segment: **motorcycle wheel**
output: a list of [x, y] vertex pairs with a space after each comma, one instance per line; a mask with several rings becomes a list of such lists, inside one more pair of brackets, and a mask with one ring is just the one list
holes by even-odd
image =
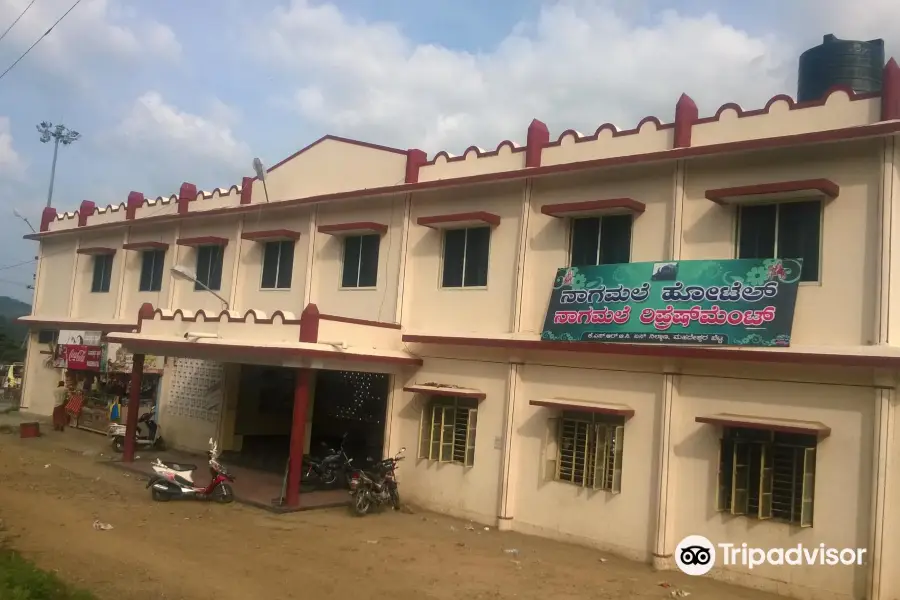
[[401, 503], [400, 498], [399, 491], [395, 486], [389, 491], [390, 500], [392, 507], [395, 511], [399, 511], [401, 507]]
[[221, 483], [213, 492], [213, 497], [215, 501], [221, 504], [228, 504], [234, 502], [234, 494], [231, 485], [227, 483]]
[[362, 517], [368, 513], [371, 507], [371, 501], [368, 493], [363, 492], [354, 494], [353, 508], [355, 515]]
[[112, 443], [112, 447], [115, 452], [120, 453], [124, 452], [124, 437], [120, 436], [114, 436]]
[[338, 477], [336, 472], [329, 470], [322, 474], [321, 482], [324, 486], [329, 487], [333, 485], [336, 481]]
[[158, 437], [155, 441], [153, 446], [155, 450], [161, 451], [165, 451], [166, 449], [166, 445], [162, 437]]
[[170, 501], [172, 497], [155, 489], [151, 489], [151, 496], [152, 500], [159, 502], [165, 502]]

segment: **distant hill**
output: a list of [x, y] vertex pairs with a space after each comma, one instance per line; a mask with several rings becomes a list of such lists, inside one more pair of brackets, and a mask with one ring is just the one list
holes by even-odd
[[31, 314], [31, 305], [16, 299], [0, 295], [0, 361], [4, 362], [11, 361], [20, 361], [24, 359], [24, 352], [23, 343], [28, 330], [27, 326], [14, 322], [15, 318]]
[[13, 298], [4, 296], [0, 296], [0, 316], [10, 320], [23, 316], [31, 314], [31, 305]]

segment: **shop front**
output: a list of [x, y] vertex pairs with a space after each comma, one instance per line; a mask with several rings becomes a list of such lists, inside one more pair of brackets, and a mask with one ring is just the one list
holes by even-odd
[[[54, 366], [63, 370], [63, 379], [69, 392], [67, 406], [73, 425], [79, 428], [105, 434], [110, 422], [123, 422], [129, 408], [129, 403], [133, 357], [120, 344], [107, 342], [100, 331], [84, 331], [60, 330]], [[150, 411], [157, 413], [161, 380], [165, 361], [164, 357], [146, 356], [141, 383], [139, 413]]]

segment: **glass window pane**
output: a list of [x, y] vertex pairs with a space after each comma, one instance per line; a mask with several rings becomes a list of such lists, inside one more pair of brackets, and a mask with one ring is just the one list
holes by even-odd
[[103, 267], [102, 262], [102, 256], [93, 256], [93, 273], [91, 291], [94, 292], [100, 292], [102, 285], [102, 271]]
[[139, 291], [144, 292], [153, 291], [152, 286], [154, 271], [154, 263], [155, 251], [144, 251], [142, 254], [142, 261], [139, 286]]
[[600, 257], [599, 264], [617, 264], [630, 262], [632, 227], [632, 215], [616, 215], [603, 217], [600, 222]]
[[778, 233], [778, 258], [803, 258], [803, 263], [801, 275], [801, 281], [817, 281], [819, 277], [821, 209], [823, 204], [817, 200], [812, 201], [786, 203], [779, 206]]
[[155, 257], [154, 256], [153, 272], [151, 280], [151, 291], [160, 291], [161, 289], [163, 275], [165, 263], [165, 252], [161, 250], [154, 251]]
[[600, 218], [582, 218], [572, 220], [572, 229], [571, 266], [575, 267], [580, 266], [590, 266], [598, 264], [598, 253], [600, 229]]
[[210, 267], [210, 251], [211, 247], [207, 246], [202, 246], [197, 249], [197, 266], [196, 270], [197, 280], [194, 285], [194, 290], [203, 290], [204, 286], [208, 286]]
[[344, 238], [344, 257], [342, 279], [342, 287], [349, 288], [354, 288], [359, 286], [359, 266], [362, 240], [360, 236], [349, 236]]
[[264, 246], [262, 270], [261, 283], [261, 288], [266, 289], [271, 289], [276, 287], [280, 247], [280, 242], [266, 242]]
[[490, 226], [467, 229], [464, 272], [464, 287], [481, 287], [487, 285], [489, 257]]
[[291, 287], [295, 242], [287, 240], [280, 242], [280, 251], [278, 267], [278, 273], [276, 287], [280, 289], [288, 289]]
[[375, 287], [377, 283], [378, 264], [381, 236], [377, 234], [372, 235], [366, 235], [361, 237], [360, 263], [359, 270], [359, 287]]
[[463, 283], [463, 276], [464, 260], [466, 241], [466, 229], [454, 229], [444, 231], [444, 248], [442, 282], [442, 287], [461, 287]]
[[737, 258], [741, 259], [758, 258], [775, 258], [775, 228], [777, 209], [777, 205], [771, 204], [769, 205], [756, 205], [744, 206], [739, 209], [739, 241]]
[[223, 247], [219, 246], [212, 246], [210, 254], [210, 266], [209, 289], [218, 291], [221, 287], [221, 283], [223, 266]]

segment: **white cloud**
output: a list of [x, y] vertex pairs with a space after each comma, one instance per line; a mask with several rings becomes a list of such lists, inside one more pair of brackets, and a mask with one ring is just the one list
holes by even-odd
[[10, 121], [8, 117], [0, 117], [0, 175], [7, 178], [18, 180], [23, 177], [26, 165], [24, 161], [14, 148], [13, 142], [13, 138], [10, 127]]
[[306, 82], [288, 96], [294, 110], [304, 118], [333, 132], [388, 144], [421, 146], [431, 151], [446, 147], [458, 152], [473, 142], [491, 148], [506, 137], [524, 143], [525, 130], [532, 117], [544, 119], [557, 134], [570, 126], [589, 133], [607, 120], [628, 129], [649, 113], [670, 120], [679, 94], [687, 91], [707, 112], [730, 100], [758, 106], [774, 94], [794, 90], [796, 50], [774, 37], [755, 36], [727, 24], [715, 15], [685, 16], [669, 9], [647, 25], [634, 20], [633, 13], [617, 10], [615, 1], [567, 0], [546, 4], [535, 21], [519, 23], [494, 49], [480, 54], [457, 51], [434, 45], [412, 43], [395, 25], [348, 19], [335, 4], [315, 3], [310, 0], [293, 0], [288, 7], [274, 10], [251, 43], [257, 57]]
[[214, 100], [210, 115], [206, 117], [192, 114], [166, 103], [159, 92], [149, 91], [136, 99], [130, 110], [116, 128], [116, 133], [121, 141], [130, 146], [151, 146], [155, 150], [181, 156], [191, 156], [235, 166], [247, 166], [249, 151], [247, 146], [236, 139], [230, 125], [236, 116], [229, 108], [218, 100]]
[[205, 189], [238, 183], [241, 174], [249, 171], [252, 157], [248, 146], [237, 138], [232, 128], [238, 120], [238, 113], [217, 99], [213, 99], [205, 115], [193, 114], [171, 104], [157, 91], [148, 91], [135, 99], [112, 130], [100, 134], [96, 139], [97, 147], [127, 166], [125, 170], [129, 178], [128, 189], [143, 189], [149, 196], [174, 194], [181, 181], [190, 181]]
[[[28, 56], [27, 60], [36, 63], [43, 69], [77, 78], [72, 70], [84, 65], [85, 61], [101, 59], [106, 63], [100, 73], [107, 72], [112, 63], [141, 61], [149, 59], [171, 61], [180, 57], [182, 48], [171, 28], [154, 20], [142, 17], [120, 8], [113, 0], [83, 0], [65, 18]], [[4, 45], [11, 50], [8, 55], [17, 55], [29, 47], [72, 6], [72, 0], [40, 0], [31, 7], [5, 38]], [[0, 0], [0, 30], [5, 30], [26, 7], [31, 0]]]

